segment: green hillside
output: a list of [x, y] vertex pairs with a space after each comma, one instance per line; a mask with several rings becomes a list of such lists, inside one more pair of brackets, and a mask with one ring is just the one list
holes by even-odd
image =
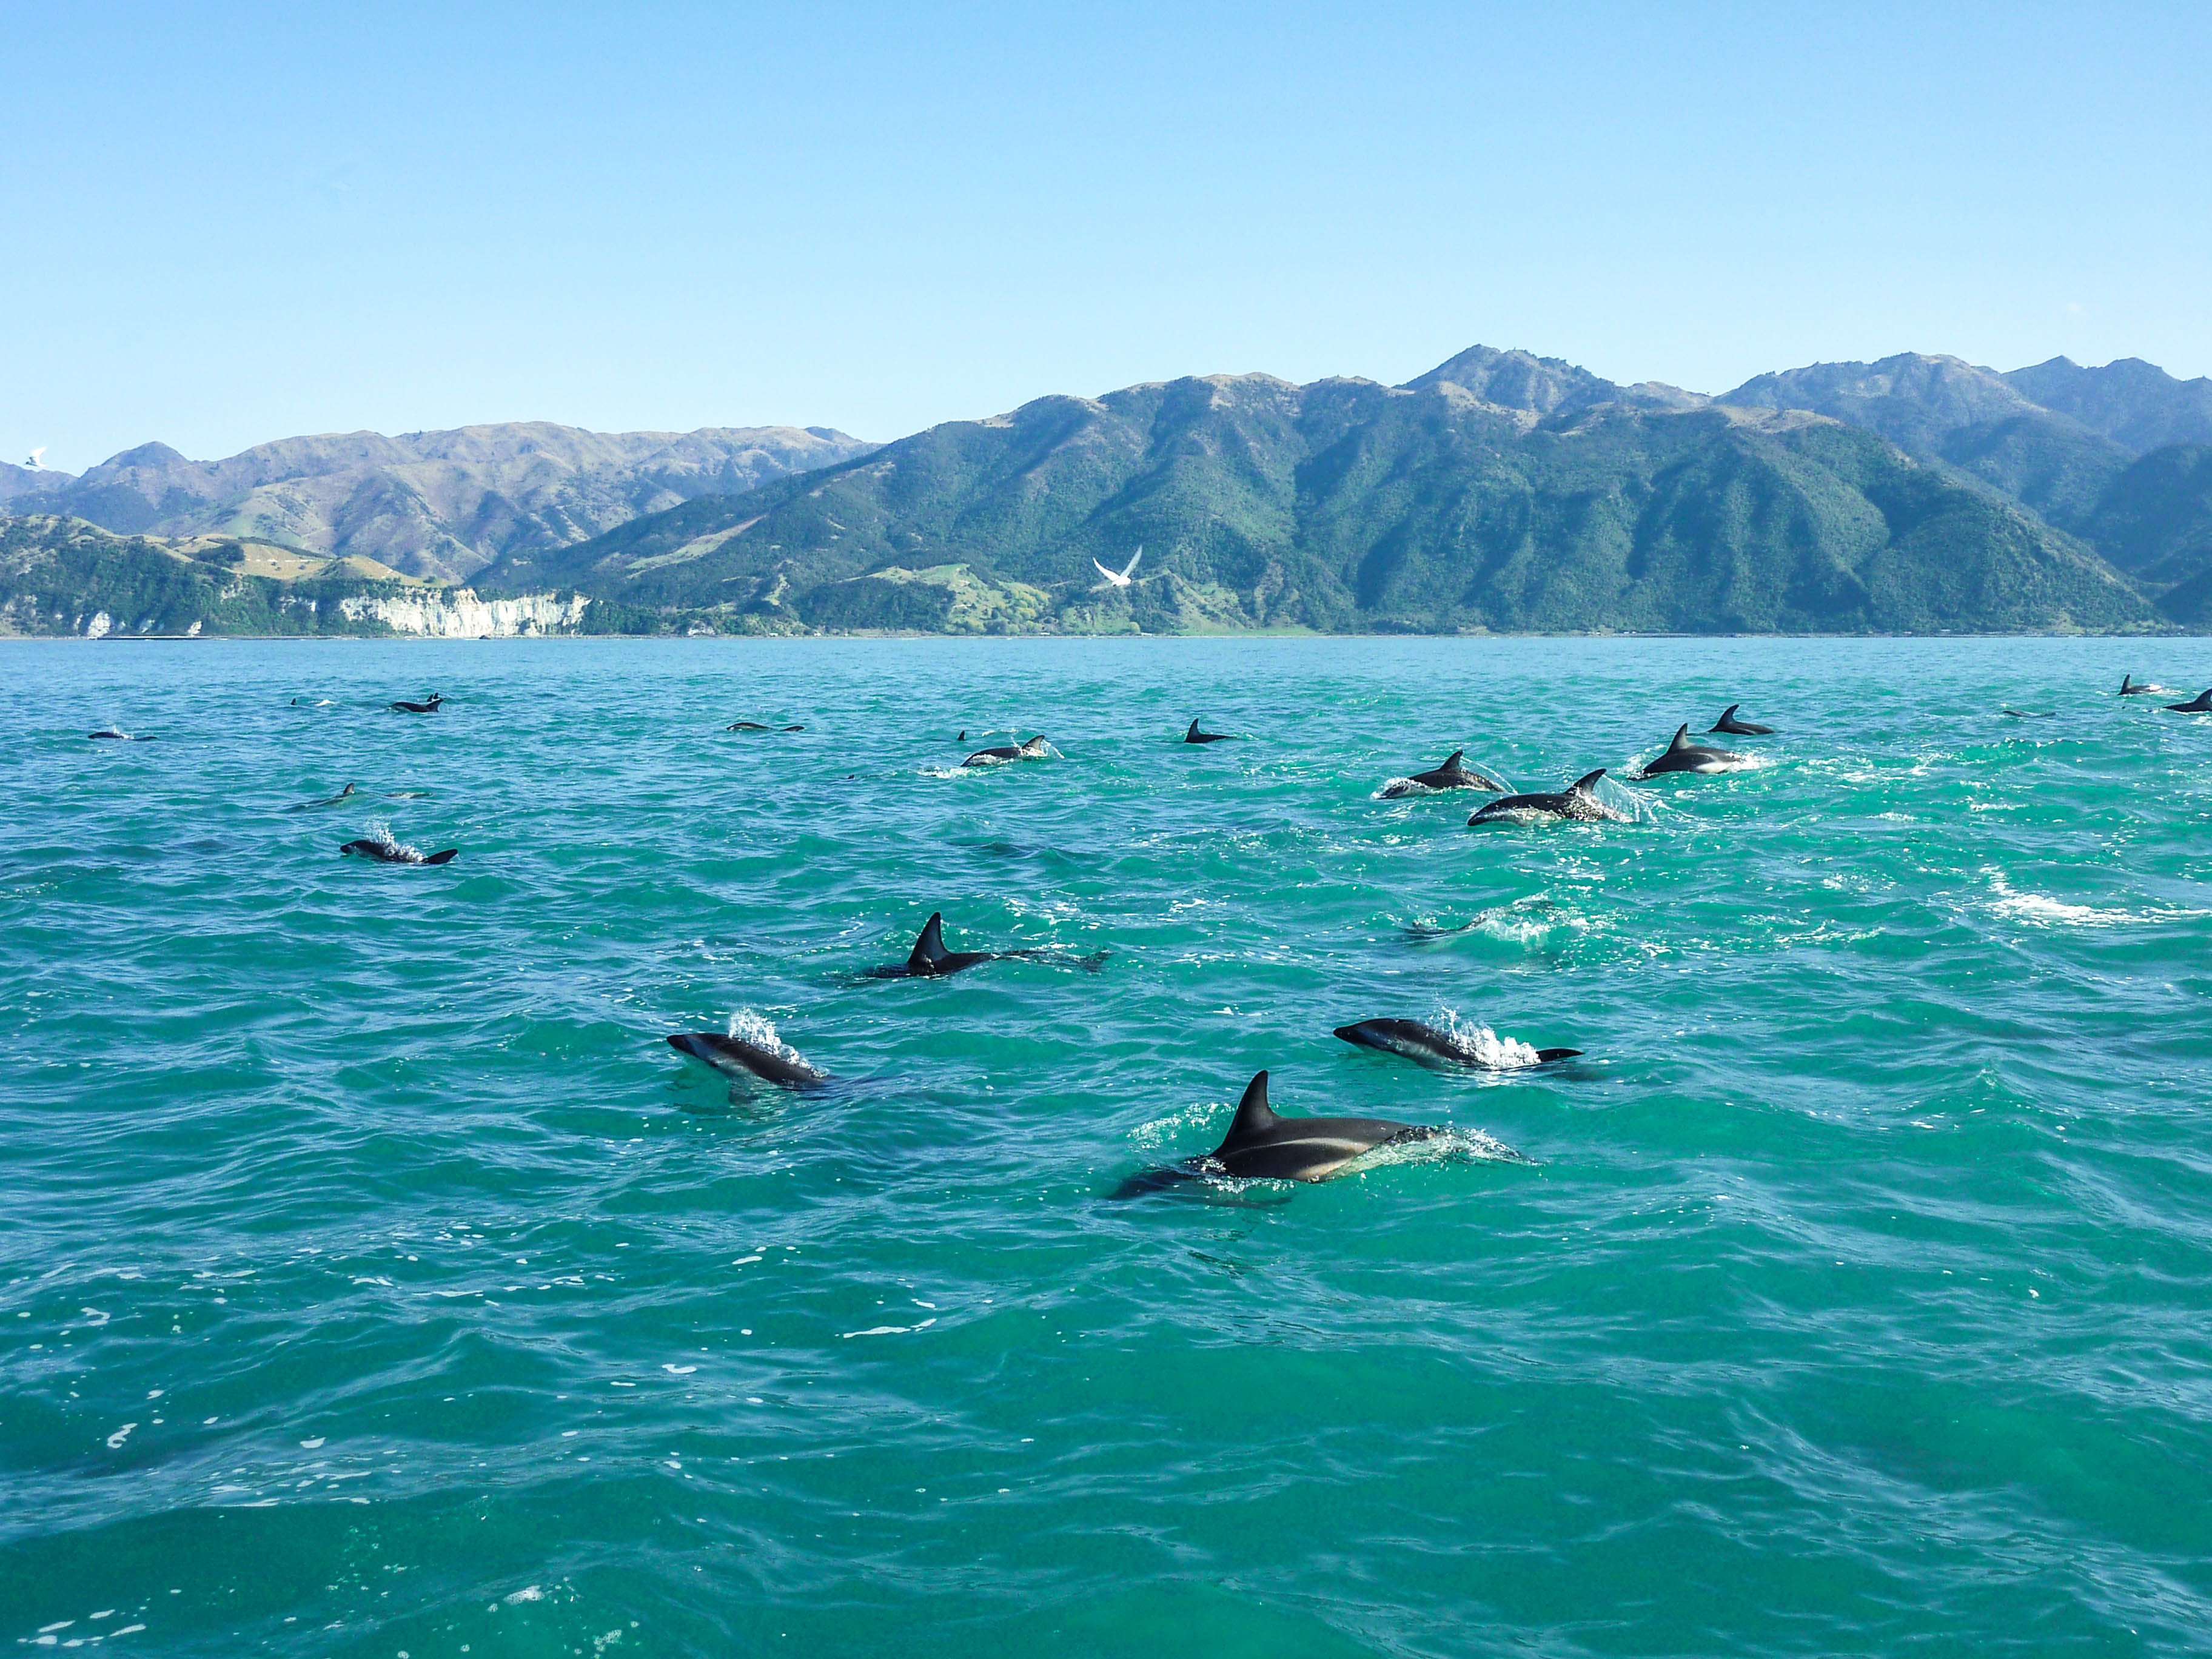
[[403, 583], [368, 580], [339, 572], [289, 581], [246, 572], [246, 552], [238, 544], [214, 541], [186, 552], [146, 538], [118, 536], [82, 520], [46, 514], [0, 518], [0, 635], [377, 635], [389, 631], [375, 623], [350, 621], [340, 611], [340, 600], [400, 590]]
[[[519, 568], [495, 565], [483, 585], [569, 586], [630, 606], [724, 609], [732, 616], [836, 628], [1068, 631], [1287, 627], [1334, 630], [1863, 632], [2130, 628], [2158, 625], [2140, 592], [2074, 538], [1858, 429], [1800, 412], [1701, 406], [1686, 394], [1574, 381], [1540, 359], [1517, 370], [1492, 352], [1480, 363], [1485, 393], [1522, 396], [1538, 409], [1491, 403], [1440, 371], [1405, 389], [1344, 379], [1301, 387], [1266, 376], [1212, 377], [1131, 387], [1098, 399], [1048, 397], [994, 420], [942, 424], [846, 465], [771, 483], [739, 499], [702, 498]], [[1146, 550], [1130, 589], [1108, 587], [1091, 561], [1119, 568], [1140, 544]]]

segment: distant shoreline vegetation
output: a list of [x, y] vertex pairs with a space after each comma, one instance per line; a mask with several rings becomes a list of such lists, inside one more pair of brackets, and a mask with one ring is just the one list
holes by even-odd
[[114, 535], [79, 520], [33, 516], [0, 519], [0, 636], [91, 639], [615, 637], [1302, 637], [1407, 635], [1454, 637], [1864, 636], [2180, 633], [2186, 625], [2159, 617], [2137, 598], [2132, 609], [2109, 603], [2117, 577], [2087, 590], [2108, 604], [2098, 624], [2083, 623], [2063, 607], [1996, 620], [1963, 606], [1956, 615], [1895, 627], [1550, 625], [1533, 615], [1521, 626], [1497, 627], [1448, 615], [1431, 623], [1399, 615], [1346, 615], [1322, 627], [1281, 611], [1267, 622], [1243, 621], [1218, 592], [1188, 600], [1172, 571], [1162, 579], [1176, 601], [1139, 621], [1133, 607], [1061, 601], [1039, 588], [988, 582], [967, 566], [872, 572], [773, 607], [653, 605], [597, 597], [574, 588], [514, 593], [409, 579], [357, 560], [319, 559], [283, 546], [220, 538], [186, 542]]
[[1306, 635], [1863, 636], [2177, 633], [2212, 628], [2212, 380], [2180, 381], [2132, 359], [2090, 370], [2062, 360], [2004, 374], [1918, 355], [1766, 374], [1717, 398], [1656, 384], [1620, 386], [1560, 361], [1476, 347], [1401, 387], [1346, 378], [1298, 386], [1263, 374], [1193, 377], [1086, 398], [1048, 396], [991, 420], [951, 422], [881, 447], [819, 428], [604, 435], [528, 423], [424, 434], [295, 440], [206, 464], [149, 444], [79, 477], [1, 468], [0, 633], [90, 636], [924, 635]]

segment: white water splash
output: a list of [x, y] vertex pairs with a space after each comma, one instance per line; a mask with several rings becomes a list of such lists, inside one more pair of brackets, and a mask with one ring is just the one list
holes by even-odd
[[368, 820], [364, 831], [364, 838], [402, 856], [419, 860], [424, 856], [419, 849], [396, 838], [387, 821], [380, 818]]
[[764, 1016], [750, 1010], [739, 1010], [728, 1016], [726, 1035], [732, 1039], [745, 1042], [795, 1064], [805, 1064], [797, 1051], [781, 1039], [774, 1023]]
[[1536, 1047], [1510, 1036], [1501, 1036], [1487, 1025], [1463, 1024], [1455, 1011], [1448, 1007], [1441, 1010], [1444, 1032], [1474, 1064], [1491, 1069], [1510, 1070], [1541, 1064]]

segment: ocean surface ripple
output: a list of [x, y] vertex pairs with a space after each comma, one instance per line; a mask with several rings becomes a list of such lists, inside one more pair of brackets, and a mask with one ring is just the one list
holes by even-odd
[[[2112, 696], [2124, 670], [2194, 690], [2212, 678], [2208, 641], [975, 641], [0, 645], [0, 1639], [189, 1655], [1083, 1654], [2032, 1654], [2203, 1651], [2212, 1642], [2211, 725]], [[1206, 1183], [1111, 1202], [1127, 1176], [1212, 1148], [1260, 1067], [1280, 1110], [1428, 1121], [1522, 1156], [1393, 1158], [1325, 1186]], [[1604, 766], [1621, 823], [1467, 827], [1476, 792], [1376, 798], [1453, 750], [1528, 791]], [[1586, 1052], [1562, 1066], [1448, 1076], [1335, 1040], [1334, 1025], [1388, 1014]], [[687, 1029], [772, 1034], [838, 1080], [805, 1095], [729, 1083], [662, 1042]], [[1778, 728], [1746, 770], [1629, 782], [1638, 763], [1732, 703]], [[952, 948], [1037, 951], [944, 980], [871, 980], [940, 908]], [[416, 869], [340, 858], [340, 842], [380, 833], [458, 861]], [[1052, 758], [963, 772], [964, 754], [1042, 732]], [[451, 700], [430, 717], [385, 706], [435, 689]], [[1185, 745], [1192, 717], [1246, 741]], [[106, 723], [157, 742], [87, 743]]]

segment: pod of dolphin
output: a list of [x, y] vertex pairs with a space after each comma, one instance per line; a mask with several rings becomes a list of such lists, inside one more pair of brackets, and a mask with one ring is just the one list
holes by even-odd
[[[1359, 1117], [1285, 1116], [1268, 1101], [1268, 1073], [1262, 1069], [1247, 1085], [1226, 1133], [1213, 1151], [1130, 1177], [1113, 1194], [1128, 1198], [1208, 1176], [1317, 1182], [1327, 1180], [1382, 1148], [1436, 1139], [1450, 1133], [1441, 1126]], [[1388, 782], [1377, 798], [1395, 799], [1470, 788], [1494, 796], [1471, 813], [1467, 823], [1624, 821], [1596, 793], [1607, 769], [1595, 769], [1555, 792], [1516, 793], [1455, 750], [1436, 767]], [[1380, 1016], [1336, 1028], [1334, 1035], [1349, 1043], [1445, 1069], [1529, 1069], [1576, 1059], [1582, 1051], [1566, 1048], [1525, 1048], [1504, 1060], [1481, 1053], [1461, 1037], [1411, 1019]], [[757, 1079], [794, 1091], [821, 1089], [836, 1079], [788, 1050], [717, 1032], [681, 1032], [665, 1036], [671, 1048], [733, 1079]], [[1079, 958], [1041, 950], [953, 950], [945, 944], [942, 913], [933, 913], [904, 960], [866, 970], [867, 979], [939, 978], [1003, 959], [1046, 960], [1096, 969], [1105, 953]], [[1692, 741], [1686, 722], [1637, 775], [1648, 780], [1675, 773], [1709, 775], [1742, 765], [1750, 756]], [[390, 840], [362, 837], [342, 844], [341, 854], [386, 864], [431, 866], [449, 864], [459, 855], [458, 848], [427, 854]], [[1046, 757], [1054, 752], [1043, 734], [977, 750], [961, 762], [963, 769], [1003, 766]], [[1740, 719], [1741, 704], [1730, 704], [1707, 733], [1745, 737], [1771, 736], [1775, 728]], [[391, 701], [392, 713], [416, 716], [439, 714], [446, 697], [434, 692], [421, 699]], [[291, 806], [289, 811], [317, 811], [365, 799], [350, 781], [337, 794]], [[2178, 697], [2178, 692], [2126, 675], [2117, 696]], [[1191, 745], [1242, 740], [1242, 734], [1206, 732], [1194, 718], [1180, 741]], [[748, 733], [802, 732], [804, 726], [739, 720], [724, 729]], [[2163, 705], [2172, 713], [2212, 715], [2212, 687], [2192, 699]], [[93, 739], [150, 741], [110, 726], [87, 734]], [[2001, 712], [2014, 718], [2050, 718], [2007, 708]]]

